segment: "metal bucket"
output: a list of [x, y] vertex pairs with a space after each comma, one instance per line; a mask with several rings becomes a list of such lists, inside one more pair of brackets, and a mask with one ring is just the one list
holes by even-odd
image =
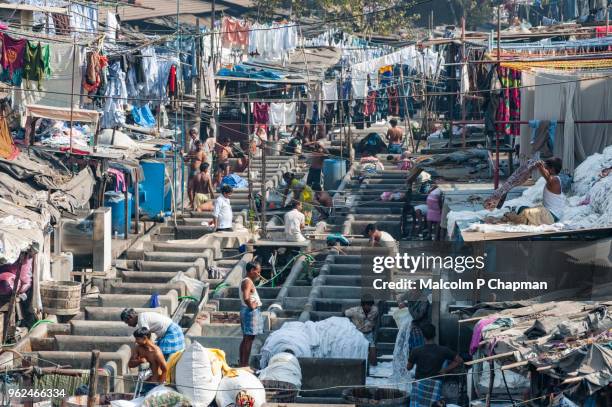
[[81, 290], [81, 283], [70, 281], [46, 281], [41, 283], [40, 289], [43, 311], [48, 314], [57, 315], [74, 315], [78, 314], [80, 310]]
[[267, 144], [266, 149], [266, 155], [269, 156], [280, 156], [281, 154], [282, 146], [282, 142], [269, 141], [265, 144]]
[[405, 392], [395, 389], [372, 387], [356, 387], [343, 390], [343, 399], [349, 403], [359, 407], [381, 406], [388, 407], [404, 407], [408, 405], [409, 397]]

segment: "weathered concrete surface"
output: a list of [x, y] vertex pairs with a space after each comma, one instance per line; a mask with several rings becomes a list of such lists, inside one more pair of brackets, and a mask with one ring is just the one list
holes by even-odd
[[[361, 386], [365, 384], [366, 372], [366, 361], [357, 359], [342, 359], [336, 358], [332, 359], [314, 358], [298, 358], [302, 372], [302, 396], [312, 397], [335, 396], [340, 396], [344, 388], [348, 386]], [[317, 390], [319, 389], [328, 389], [326, 390]]]
[[[114, 321], [121, 322], [120, 315], [124, 308], [118, 307], [84, 307], [85, 319], [91, 321]], [[168, 310], [164, 307], [157, 308], [134, 308], [138, 312], [157, 312], [164, 315], [168, 316]]]
[[[45, 351], [44, 351], [42, 352], [34, 352], [34, 356], [39, 358], [39, 366], [46, 367], [52, 367], [58, 365], [68, 365], [76, 369], [89, 369], [91, 360], [91, 351], [81, 352]], [[100, 365], [111, 361], [117, 364], [120, 374], [125, 374], [128, 370], [128, 364], [131, 353], [130, 347], [126, 345], [122, 345], [116, 352], [100, 352]]]
[[[146, 308], [150, 307], [150, 295], [122, 294], [99, 294], [92, 304], [102, 307], [113, 307]], [[178, 293], [175, 289], [158, 297], [160, 305], [168, 310], [168, 314], [173, 314], [178, 305]]]
[[71, 335], [92, 336], [129, 336], [133, 334], [134, 328], [120, 321], [76, 321], [70, 321], [71, 331]]
[[123, 345], [127, 345], [131, 347], [134, 342], [134, 336], [111, 336], [95, 336], [73, 335], [58, 335], [54, 337], [55, 345], [55, 350], [67, 352], [87, 352], [96, 349], [102, 352], [115, 352]]

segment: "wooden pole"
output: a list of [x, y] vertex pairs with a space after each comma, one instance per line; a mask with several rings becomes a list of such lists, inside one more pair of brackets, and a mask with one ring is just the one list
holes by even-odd
[[215, 5], [216, 1], [212, 0], [211, 11], [211, 22], [210, 26], [211, 32], [211, 57], [212, 67], [213, 71], [216, 71], [215, 47], [214, 45], [215, 43], [215, 36], [214, 32], [215, 28]]
[[[494, 176], [494, 189], [498, 189], [499, 183], [500, 156], [499, 147], [500, 149], [499, 133], [495, 128], [496, 147], [495, 162], [496, 162]], [[500, 44], [501, 40], [501, 6], [498, 6], [497, 11], [497, 65], [496, 70], [498, 66], [499, 67], [501, 56]]]
[[[407, 95], [402, 95], [401, 98], [404, 105], [405, 115], [404, 123], [405, 131], [405, 137], [410, 136], [410, 141], [412, 152], [415, 153], [414, 137], [410, 121], [410, 117], [407, 100]], [[400, 69], [400, 83], [403, 91], [405, 85], [404, 80], [403, 70]], [[399, 99], [399, 88], [397, 92]], [[404, 140], [404, 145], [406, 144]]]
[[486, 407], [490, 407], [491, 405], [491, 400], [494, 382], [495, 375], [494, 364], [493, 360], [489, 361], [489, 383], [487, 392], [485, 405]]
[[95, 400], [97, 391], [98, 371], [98, 367], [100, 354], [100, 350], [93, 350], [91, 355], [90, 370], [88, 390], [87, 407], [91, 407], [95, 406]]
[[[126, 184], [125, 186], [124, 197], [125, 223], [124, 228], [124, 232], [125, 234], [124, 239], [127, 240], [129, 239], [129, 234], [131, 217], [129, 215], [129, 192]], [[126, 176], [130, 176], [128, 175], [126, 174]]]
[[[266, 153], [267, 147], [264, 143], [262, 150], [262, 155], [261, 160], [262, 164], [261, 177], [261, 184], [260, 188], [261, 194], [261, 219], [262, 238], [266, 239], [267, 231], [267, 227], [266, 208], [267, 204], [266, 193], [266, 188], [265, 184], [266, 180]], [[285, 199], [283, 196], [283, 200]]]
[[195, 111], [196, 117], [195, 126], [198, 130], [198, 135], [199, 133], [201, 137], [200, 131], [201, 125], [201, 114], [202, 92], [202, 74], [201, 76], [202, 69], [201, 58], [202, 60], [201, 46], [200, 23], [200, 19], [196, 17], [196, 50], [195, 48], [196, 67], [198, 74], [196, 82], [196, 102]]
[[[248, 190], [249, 192], [248, 196], [249, 200], [249, 220], [251, 216], [251, 211], [253, 211], [255, 207], [253, 197], [253, 189], [251, 175], [251, 164], [252, 158], [251, 145], [254, 140], [256, 142], [254, 132], [250, 132], [250, 118], [249, 107], [247, 107], [247, 127], [248, 137], [247, 141], [248, 145], [247, 152], [248, 156], [247, 173]], [[250, 98], [247, 93], [247, 106], [251, 105], [250, 104]]]
[[[349, 153], [348, 158], [349, 156], [349, 162], [352, 166], [352, 164], [354, 160], [354, 154], [352, 136], [352, 122], [350, 113], [349, 112], [348, 132], [347, 137]], [[349, 109], [352, 105], [352, 99], [353, 95], [351, 90], [349, 93]]]
[[139, 235], [139, 186], [138, 171], [135, 171], [134, 174], [133, 191], [134, 189], [134, 201], [135, 203], [134, 207], [135, 213], [134, 212], [135, 226], [135, 234]]
[[71, 100], [70, 105], [70, 152], [71, 154], [73, 150], [73, 122], [74, 100], [75, 74], [76, 52], [76, 36], [73, 36], [73, 53], [72, 68], [72, 72], [70, 96]]
[[[464, 64], [467, 63], [466, 49], [465, 42], [465, 26], [466, 20], [464, 15], [461, 20], [462, 27], [461, 28], [462, 57], [462, 61]], [[462, 121], [466, 121], [466, 95], [462, 93], [461, 96], [461, 103]], [[463, 124], [462, 131], [462, 147], [466, 148], [466, 140], [467, 126]], [[461, 80], [463, 80], [463, 74], [461, 74]], [[462, 66], [462, 73], [463, 71], [463, 64]]]

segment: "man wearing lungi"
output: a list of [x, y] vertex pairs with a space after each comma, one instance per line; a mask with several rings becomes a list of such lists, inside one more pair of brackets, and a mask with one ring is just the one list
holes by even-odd
[[260, 279], [261, 267], [258, 262], [249, 262], [246, 266], [246, 277], [242, 280], [239, 292], [241, 304], [240, 314], [241, 320], [241, 326], [243, 334], [243, 339], [240, 345], [240, 366], [245, 367], [249, 365], [249, 360], [253, 342], [256, 336], [263, 333], [263, 321], [260, 308], [262, 304], [254, 283]]
[[140, 328], [146, 328], [156, 336], [156, 345], [160, 348], [162, 353], [167, 361], [172, 354], [184, 350], [185, 346], [185, 339], [181, 328], [168, 317], [156, 312], [144, 312], [138, 313], [132, 308], [125, 308], [121, 314], [121, 320], [131, 327]]
[[446, 347], [435, 344], [436, 328], [431, 324], [426, 324], [421, 328], [425, 341], [425, 345], [410, 350], [410, 354], [408, 359], [407, 370], [411, 371], [416, 364], [415, 380], [417, 380], [412, 386], [410, 401], [410, 407], [429, 407], [435, 402], [441, 400], [442, 384], [442, 376], [450, 372], [462, 364], [463, 360], [457, 353]]

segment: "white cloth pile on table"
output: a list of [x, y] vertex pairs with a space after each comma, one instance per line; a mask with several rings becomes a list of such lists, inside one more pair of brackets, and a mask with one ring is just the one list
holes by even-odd
[[487, 216], [500, 217], [509, 210], [524, 207], [533, 207], [541, 203], [545, 181], [542, 177], [531, 187], [524, 191], [520, 197], [506, 202], [501, 209], [490, 211], [485, 210], [477, 211], [451, 211], [448, 215], [448, 233], [451, 238], [456, 222], [460, 220], [474, 220], [476, 223], [471, 223], [468, 230], [483, 232], [517, 232], [536, 233], [612, 226], [612, 176], [612, 172], [606, 176], [602, 176], [602, 171], [612, 167], [612, 146], [608, 146], [601, 154], [597, 153], [589, 157], [575, 169], [571, 192], [567, 197], [567, 206], [560, 220], [556, 224], [539, 226], [506, 224], [484, 224], [476, 222], [482, 220]]
[[266, 340], [261, 350], [261, 358], [260, 365], [265, 368], [273, 356], [282, 352], [290, 352], [297, 357], [346, 358], [367, 359], [369, 343], [362, 333], [358, 331], [349, 319], [340, 317], [331, 317], [322, 321], [292, 322], [285, 323], [279, 330], [273, 332]]

